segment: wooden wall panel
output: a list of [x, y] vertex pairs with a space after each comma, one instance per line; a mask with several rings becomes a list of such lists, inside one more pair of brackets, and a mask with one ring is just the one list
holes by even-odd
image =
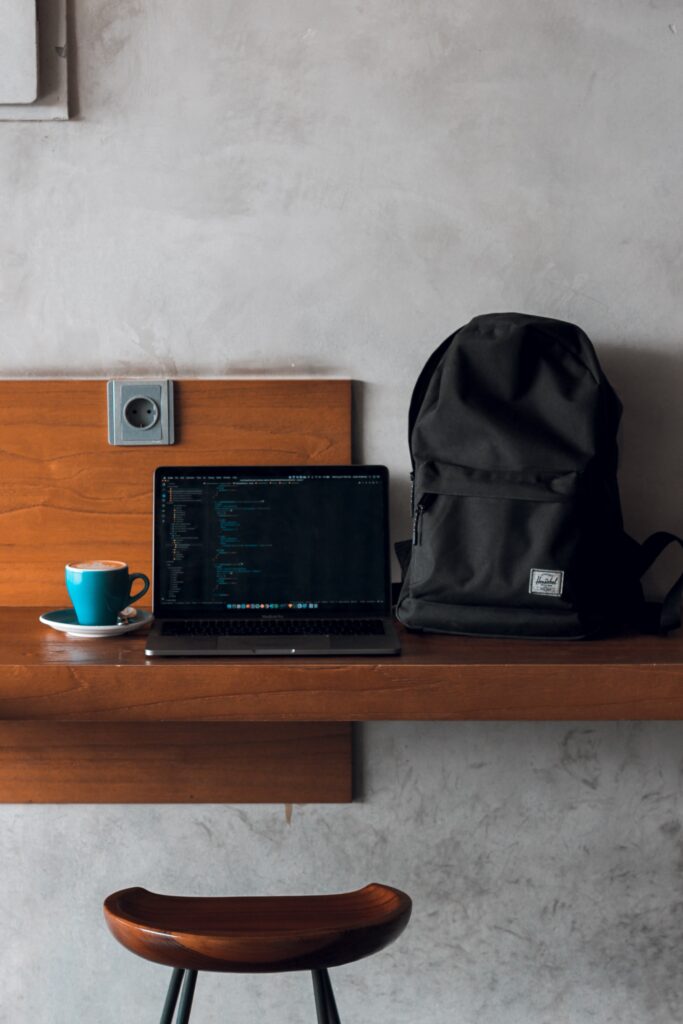
[[351, 414], [351, 388], [349, 380], [188, 380], [175, 383], [176, 445], [165, 447], [111, 447], [107, 441], [106, 381], [70, 380], [0, 380], [0, 605], [36, 605], [45, 609], [65, 606], [64, 563], [100, 557], [127, 561], [133, 571], [151, 572], [152, 469], [161, 464], [342, 464], [350, 462]]
[[[36, 606], [28, 614], [33, 622], [38, 611], [67, 605], [63, 566], [67, 561], [106, 558], [125, 560], [133, 571], [151, 572], [153, 469], [160, 464], [265, 465], [347, 464], [351, 457], [351, 382], [320, 380], [191, 380], [175, 382], [175, 446], [113, 447], [108, 444], [106, 382], [70, 380], [0, 380], [0, 605], [8, 606], [4, 617], [19, 614], [15, 606]], [[338, 801], [351, 799], [351, 734], [349, 725], [253, 725], [207, 722], [45, 723], [16, 719], [0, 722], [0, 801], [45, 802], [272, 802]], [[44, 627], [21, 653], [21, 663], [28, 671], [28, 691], [39, 685], [36, 662], [57, 637]], [[107, 652], [119, 664], [132, 646], [139, 648], [143, 637], [135, 633], [107, 643]], [[61, 639], [70, 670], [75, 672], [91, 641]], [[6, 680], [0, 680], [0, 702], [6, 690]]]
[[347, 724], [141, 723], [60, 723], [0, 721], [0, 803], [13, 802], [53, 803], [230, 802], [342, 802], [351, 800], [351, 726]]

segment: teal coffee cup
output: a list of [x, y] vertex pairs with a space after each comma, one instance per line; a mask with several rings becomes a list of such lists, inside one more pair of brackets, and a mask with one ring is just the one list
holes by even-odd
[[[148, 577], [141, 573], [128, 574], [128, 566], [124, 562], [105, 560], [82, 561], [66, 564], [65, 572], [67, 589], [80, 625], [116, 625], [119, 613], [126, 607], [141, 598], [148, 590], [150, 585]], [[131, 587], [136, 579], [143, 580], [143, 587], [135, 595], [131, 595]]]

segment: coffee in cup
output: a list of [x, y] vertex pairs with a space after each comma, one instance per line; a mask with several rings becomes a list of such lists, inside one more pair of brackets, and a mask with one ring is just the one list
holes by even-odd
[[[65, 568], [66, 585], [79, 625], [116, 625], [119, 614], [126, 606], [138, 600], [147, 593], [150, 585], [148, 577], [141, 573], [129, 573], [127, 564], [123, 562], [103, 559], [68, 563]], [[131, 587], [136, 579], [143, 580], [143, 587], [135, 594], [131, 596]]]

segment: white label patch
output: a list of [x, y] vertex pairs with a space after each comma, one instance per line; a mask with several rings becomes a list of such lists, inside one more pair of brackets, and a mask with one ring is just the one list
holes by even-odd
[[557, 570], [534, 569], [530, 570], [529, 585], [529, 593], [555, 597], [562, 596], [564, 577], [564, 572]]

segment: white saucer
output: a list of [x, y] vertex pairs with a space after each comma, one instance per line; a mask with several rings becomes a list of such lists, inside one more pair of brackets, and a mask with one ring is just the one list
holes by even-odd
[[112, 636], [117, 636], [137, 630], [144, 626], [151, 624], [153, 617], [152, 613], [141, 610], [136, 610], [137, 614], [130, 621], [112, 625], [79, 625], [73, 608], [67, 608], [44, 613], [38, 618], [41, 623], [67, 635], [80, 638], [92, 638]]

